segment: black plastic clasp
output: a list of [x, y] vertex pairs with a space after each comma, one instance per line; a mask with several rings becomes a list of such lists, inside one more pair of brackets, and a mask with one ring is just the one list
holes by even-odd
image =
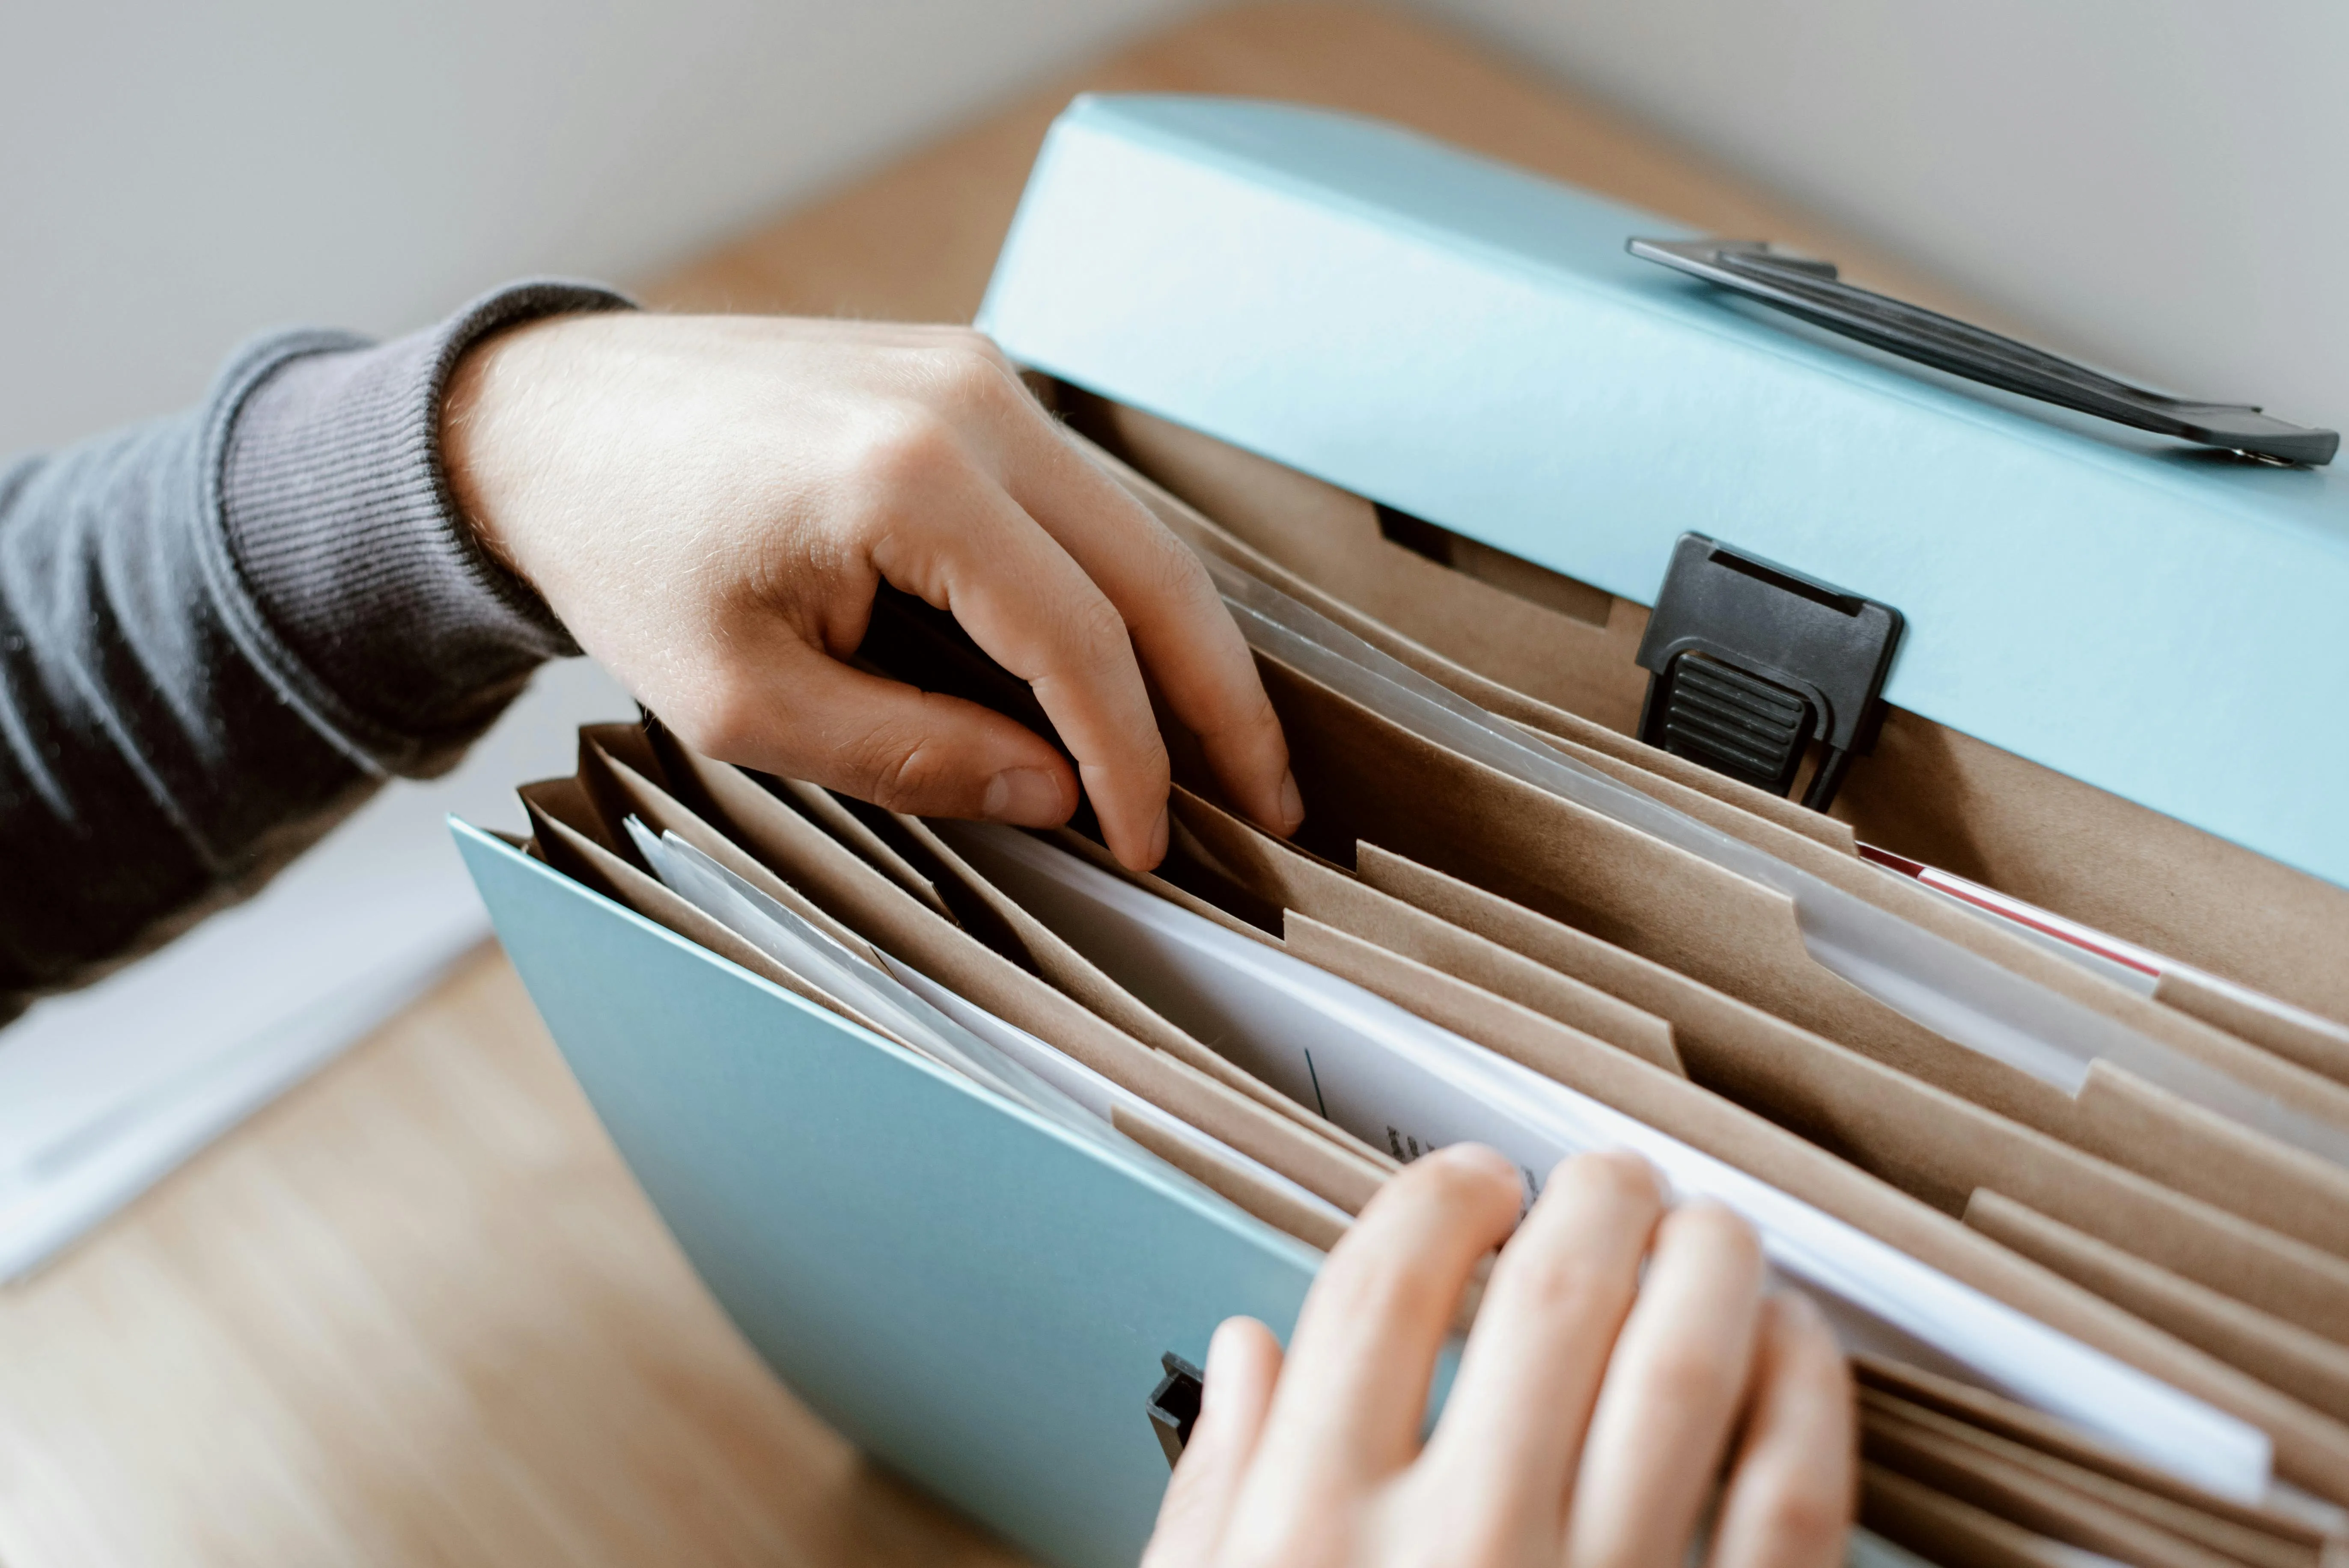
[[1638, 733], [1642, 741], [1782, 796], [1790, 795], [1810, 740], [1821, 741], [1826, 750], [1801, 803], [1822, 812], [1831, 804], [1853, 757], [1871, 751], [1883, 719], [1881, 694], [1905, 621], [1899, 611], [1690, 531], [1681, 535], [1636, 656], [1651, 676]]
[[1148, 1398], [1147, 1413], [1171, 1469], [1179, 1461], [1200, 1411], [1205, 1382], [1200, 1369], [1169, 1351], [1162, 1356], [1163, 1377]]
[[2002, 335], [1842, 281], [1834, 263], [1776, 251], [1764, 242], [1632, 238], [1626, 243], [1630, 253], [1702, 279], [1884, 351], [1981, 383], [2129, 426], [2281, 465], [2323, 465], [2332, 461], [2340, 445], [2336, 431], [2296, 426], [2265, 413], [2261, 407], [2181, 398], [2127, 382]]

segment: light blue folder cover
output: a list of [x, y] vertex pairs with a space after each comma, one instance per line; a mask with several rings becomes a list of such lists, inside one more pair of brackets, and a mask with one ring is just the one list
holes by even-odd
[[1146, 1541], [1168, 1471], [1144, 1408], [1169, 1349], [1198, 1365], [1216, 1324], [1235, 1312], [1259, 1317], [1287, 1337], [1319, 1254], [1168, 1181], [1123, 1167], [1058, 1130], [667, 932], [476, 829], [450, 824], [509, 954], [602, 1122], [695, 1267], [751, 1344], [803, 1400], [856, 1444], [1048, 1562], [1080, 1568], [1133, 1563]]
[[1676, 225], [1378, 124], [1319, 111], [1236, 100], [1144, 96], [1079, 99], [1052, 129], [1000, 259], [979, 321], [1015, 358], [1641, 603], [1652, 603], [1676, 535], [1693, 529], [1902, 609], [1909, 625], [1888, 696], [1911, 710], [2334, 882], [2349, 884], [2349, 461], [2317, 470], [2260, 468], [1910, 367], [1623, 253], [1628, 236], [1684, 234]]

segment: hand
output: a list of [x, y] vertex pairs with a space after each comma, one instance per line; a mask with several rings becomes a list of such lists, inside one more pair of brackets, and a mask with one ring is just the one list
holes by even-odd
[[[1113, 853], [1137, 870], [1156, 864], [1166, 848], [1169, 764], [1143, 678], [1145, 668], [1176, 717], [1197, 734], [1224, 789], [1262, 825], [1286, 835], [1304, 815], [1278, 722], [1238, 632], [1196, 560], [1067, 440], [986, 338], [961, 329], [772, 318], [611, 314], [547, 319], [489, 339], [460, 362], [441, 415], [444, 455], [456, 499], [489, 550], [538, 591], [579, 642], [698, 751], [812, 781], [905, 812], [1051, 825], [1071, 815], [1081, 779]], [[950, 613], [994, 659], [1030, 684], [1079, 765], [1009, 717], [850, 668], [883, 580]]]
[[[1225, 1323], [1210, 1346], [1202, 1412], [1169, 1488], [1143, 1568], [1351, 1568], [1371, 1563], [1679, 1568], [1729, 1460], [1709, 1549], [1711, 1568], [1837, 1568], [1852, 1509], [1856, 1477], [1854, 1399], [1846, 1365], [1816, 1310], [1799, 1295], [1768, 1293], [1754, 1233], [1726, 1208], [1701, 1201], [1668, 1210], [1654, 1173], [1635, 1155], [1598, 1153], [1563, 1162], [1512, 1240], [1522, 1189], [1509, 1162], [1487, 1149], [1458, 1145], [1415, 1163], [1383, 1189], [1330, 1254], [1309, 1296], [1286, 1357], [1268, 1330], [1247, 1318]], [[1439, 1424], [1423, 1448], [1419, 1440], [1434, 1361], [1476, 1260], [1505, 1240]]]

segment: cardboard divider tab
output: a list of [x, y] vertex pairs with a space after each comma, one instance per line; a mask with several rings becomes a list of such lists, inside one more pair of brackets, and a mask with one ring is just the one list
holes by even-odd
[[678, 747], [676, 752], [739, 843], [865, 939], [981, 1007], [1045, 1041], [1163, 1109], [1288, 1178], [1350, 1213], [1356, 1213], [1392, 1169], [1390, 1161], [1366, 1159], [1306, 1122], [1280, 1113], [1164, 1052], [1150, 1047], [940, 916], [739, 770]]
[[2034, 1211], [1988, 1187], [1975, 1192], [1963, 1216], [1968, 1225], [2174, 1335], [2330, 1415], [2349, 1421], [2349, 1347], [2169, 1272]]
[[2338, 1082], [2349, 1083], [2349, 1026], [2261, 995], [2231, 988], [2189, 971], [2172, 967], [2158, 978], [2154, 994], [2156, 1001], [2189, 1015]]
[[1535, 960], [1602, 986], [1671, 1021], [1691, 1076], [1952, 1215], [1961, 1212], [1976, 1188], [1994, 1182], [2042, 1210], [2180, 1274], [2320, 1333], [2349, 1344], [2349, 1264], [2323, 1251], [2238, 1218], [1826, 1039], [1594, 936], [1374, 845], [1361, 845], [1358, 867], [1364, 884]]

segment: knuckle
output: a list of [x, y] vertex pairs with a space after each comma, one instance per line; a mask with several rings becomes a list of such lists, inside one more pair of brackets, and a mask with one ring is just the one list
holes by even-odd
[[936, 809], [943, 790], [953, 782], [953, 763], [945, 750], [920, 738], [885, 730], [869, 738], [855, 748], [859, 754], [851, 766], [858, 796], [883, 810], [912, 811], [921, 808]]
[[1009, 365], [992, 343], [978, 333], [965, 333], [933, 352], [927, 373], [932, 386], [941, 397], [957, 403], [992, 403], [1012, 386]]
[[960, 441], [951, 425], [929, 410], [916, 407], [897, 409], [874, 420], [854, 446], [853, 472], [876, 503], [892, 511], [911, 498], [928, 495], [963, 471], [967, 465]]
[[1097, 590], [1091, 590], [1064, 607], [1056, 627], [1061, 655], [1071, 674], [1085, 679], [1098, 678], [1118, 673], [1134, 661], [1126, 624], [1115, 606]]

